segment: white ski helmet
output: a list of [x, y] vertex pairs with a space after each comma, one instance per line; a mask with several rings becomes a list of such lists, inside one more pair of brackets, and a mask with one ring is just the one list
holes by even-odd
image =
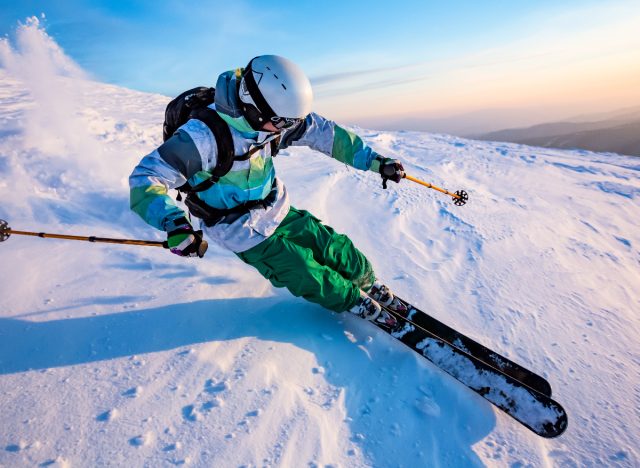
[[240, 84], [239, 93], [240, 104], [243, 114], [254, 130], [260, 130], [269, 120], [278, 129], [288, 128], [297, 124], [310, 113], [313, 99], [311, 84], [305, 74], [300, 67], [291, 61], [283, 57], [275, 55], [262, 55], [252, 59], [244, 70]]

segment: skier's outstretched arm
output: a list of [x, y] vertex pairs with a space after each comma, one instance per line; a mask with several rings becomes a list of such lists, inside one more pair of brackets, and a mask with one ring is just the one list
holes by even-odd
[[404, 175], [404, 170], [400, 161], [390, 158], [385, 158], [376, 152], [364, 142], [360, 136], [315, 113], [310, 113], [299, 126], [285, 133], [282, 140], [281, 147], [294, 146], [307, 146], [355, 168], [361, 170], [370, 170], [380, 174], [385, 178], [399, 182]]
[[130, 208], [152, 227], [168, 232], [168, 241], [171, 251], [181, 256], [195, 256], [202, 241], [202, 235], [194, 231], [185, 212], [177, 206], [173, 199], [168, 194], [168, 190], [184, 185], [190, 176], [203, 169], [203, 164], [197, 146], [191, 139], [187, 133], [179, 131], [160, 147], [144, 157], [134, 169], [129, 178], [130, 192]]

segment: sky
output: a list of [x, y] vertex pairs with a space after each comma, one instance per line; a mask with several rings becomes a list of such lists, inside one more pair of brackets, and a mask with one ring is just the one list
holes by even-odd
[[314, 87], [316, 111], [338, 121], [372, 128], [441, 130], [461, 133], [534, 123], [586, 113], [613, 110], [640, 104], [640, 1], [541, 0], [531, 1], [397, 1], [393, 2], [347, 1], [302, 2], [218, 1], [149, 0], [129, 1], [79, 0], [53, 1], [0, 1], [0, 35], [12, 37], [19, 22], [38, 15], [46, 31], [83, 69], [100, 81], [172, 96], [195, 85], [214, 84], [219, 73], [245, 64], [256, 55], [271, 53], [283, 55], [300, 64], [310, 77]]

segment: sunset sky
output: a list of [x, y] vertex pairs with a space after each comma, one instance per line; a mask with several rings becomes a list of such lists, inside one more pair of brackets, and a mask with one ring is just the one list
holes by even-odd
[[11, 36], [18, 22], [32, 15], [44, 16], [43, 26], [68, 54], [97, 79], [141, 90], [173, 95], [196, 84], [214, 84], [219, 72], [246, 64], [253, 56], [269, 52], [284, 55], [299, 63], [311, 77], [316, 97], [316, 111], [344, 123], [383, 128], [401, 127], [411, 120], [456, 116], [456, 122], [492, 119], [526, 123], [640, 105], [640, 1], [458, 1], [454, 2], [420, 1], [372, 2], [368, 1], [282, 2], [238, 1], [215, 2], [157, 1], [118, 2], [93, 0], [43, 1], [3, 1], [0, 10], [0, 33]]

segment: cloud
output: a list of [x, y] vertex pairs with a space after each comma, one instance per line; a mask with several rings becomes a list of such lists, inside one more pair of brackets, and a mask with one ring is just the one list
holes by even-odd
[[353, 78], [375, 75], [408, 67], [406, 66], [390, 66], [340, 72], [311, 77], [311, 81], [314, 86], [323, 86], [335, 83], [340, 83]]
[[467, 70], [478, 69], [487, 69], [499, 66], [530, 62], [545, 57], [552, 56], [550, 51], [533, 52], [526, 54], [505, 48], [481, 51], [439, 60], [431, 60], [358, 70], [352, 70], [311, 77], [311, 81], [317, 95], [321, 97], [334, 97], [343, 95], [396, 87], [436, 79], [446, 74], [463, 73]]

